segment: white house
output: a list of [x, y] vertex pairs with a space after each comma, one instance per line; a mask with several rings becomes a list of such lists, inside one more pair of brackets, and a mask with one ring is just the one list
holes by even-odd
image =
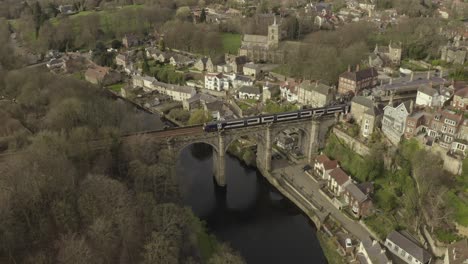
[[232, 85], [234, 89], [237, 89], [243, 86], [251, 86], [254, 84], [254, 80], [247, 76], [241, 75], [235, 75], [235, 77], [232, 81]]
[[288, 81], [281, 84], [280, 83], [280, 88], [281, 98], [286, 99], [287, 102], [293, 103], [298, 101], [297, 83], [293, 82], [288, 82]]
[[144, 91], [149, 92], [154, 91], [155, 89], [153, 82], [157, 81], [156, 78], [149, 76], [143, 76], [136, 75], [132, 76], [132, 82], [134, 87], [142, 87]]
[[392, 262], [388, 256], [387, 256], [385, 248], [382, 248], [379, 242], [375, 240], [368, 239], [364, 239], [360, 244], [357, 250], [357, 258], [361, 263], [376, 264], [391, 264]]
[[250, 86], [244, 86], [239, 89], [238, 96], [239, 99], [251, 99], [260, 100], [261, 95], [262, 93], [258, 87]]
[[328, 173], [328, 186], [332, 193], [338, 196], [339, 196], [343, 193], [344, 189], [346, 183], [350, 181], [351, 179], [339, 166]]
[[449, 100], [452, 96], [454, 91], [444, 87], [437, 89], [431, 87], [433, 86], [429, 85], [426, 85], [424, 86], [419, 87], [417, 94], [416, 101], [416, 105], [423, 106], [434, 107], [438, 107], [443, 106], [445, 102]]
[[382, 122], [382, 131], [389, 140], [395, 145], [399, 143], [402, 135], [404, 134], [406, 125], [406, 119], [412, 112], [413, 105], [413, 101], [405, 102], [400, 104], [396, 107], [394, 107], [390, 104], [384, 107], [384, 114]]
[[329, 173], [334, 169], [338, 167], [338, 162], [335, 160], [331, 160], [325, 155], [321, 155], [316, 157], [314, 162], [314, 166], [313, 168], [315, 173], [322, 178], [326, 180], [328, 180]]
[[213, 90], [218, 91], [228, 90], [230, 86], [230, 77], [222, 73], [217, 73], [219, 74], [206, 74], [205, 77], [205, 89]]
[[411, 264], [426, 264], [431, 263], [432, 258], [431, 254], [418, 244], [416, 240], [408, 235], [406, 237], [401, 233], [396, 231], [392, 231], [387, 237], [385, 241], [385, 245], [387, 249], [406, 263]]

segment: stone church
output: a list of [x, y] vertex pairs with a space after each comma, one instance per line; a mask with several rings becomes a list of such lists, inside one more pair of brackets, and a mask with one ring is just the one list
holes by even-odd
[[278, 50], [280, 39], [280, 30], [275, 17], [272, 25], [268, 26], [268, 36], [260, 35], [256, 35], [244, 34], [241, 45], [239, 49], [239, 56], [247, 56], [251, 60], [255, 62], [264, 62], [279, 63], [284, 60], [284, 54], [279, 48]]

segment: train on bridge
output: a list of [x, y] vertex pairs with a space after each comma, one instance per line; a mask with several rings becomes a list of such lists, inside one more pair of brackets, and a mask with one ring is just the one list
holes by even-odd
[[232, 120], [228, 120], [218, 121], [206, 123], [203, 126], [203, 130], [206, 132], [214, 132], [227, 129], [232, 129], [246, 127], [255, 126], [263, 124], [276, 123], [295, 120], [302, 119], [306, 119], [314, 117], [318, 117], [322, 116], [333, 115], [337, 113], [348, 113], [350, 109], [350, 104], [340, 104], [326, 107], [307, 109], [302, 109], [297, 111], [282, 113], [275, 114], [263, 115]]

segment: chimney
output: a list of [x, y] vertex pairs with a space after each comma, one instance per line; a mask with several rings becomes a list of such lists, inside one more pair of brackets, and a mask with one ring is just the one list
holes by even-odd
[[414, 72], [411, 72], [410, 82], [411, 81], [413, 81], [414, 77]]
[[414, 107], [414, 101], [412, 100], [411, 99], [410, 104], [409, 114], [412, 114]]
[[358, 63], [356, 67], [356, 71], [357, 73], [360, 69], [360, 65]]
[[431, 72], [429, 70], [427, 73], [427, 79], [429, 80], [431, 76]]
[[352, 66], [348, 65], [348, 70], [346, 71], [350, 72], [351, 71], [351, 67]]
[[389, 84], [392, 85], [393, 81], [393, 78], [390, 78]]

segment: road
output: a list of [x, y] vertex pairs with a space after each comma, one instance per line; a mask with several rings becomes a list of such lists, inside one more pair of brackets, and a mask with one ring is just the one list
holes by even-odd
[[319, 191], [319, 184], [315, 181], [308, 175], [302, 169], [305, 164], [298, 164], [294, 165], [290, 165], [282, 168], [275, 169], [272, 173], [276, 175], [274, 176], [280, 177], [279, 174], [285, 175], [282, 177], [287, 177], [291, 181], [293, 181], [295, 186], [299, 186], [302, 192], [312, 197], [315, 203], [323, 206], [323, 210], [329, 212], [335, 219], [341, 223], [344, 228], [361, 241], [372, 236], [360, 223], [347, 217], [345, 214], [338, 209], [327, 199], [323, 193]]

